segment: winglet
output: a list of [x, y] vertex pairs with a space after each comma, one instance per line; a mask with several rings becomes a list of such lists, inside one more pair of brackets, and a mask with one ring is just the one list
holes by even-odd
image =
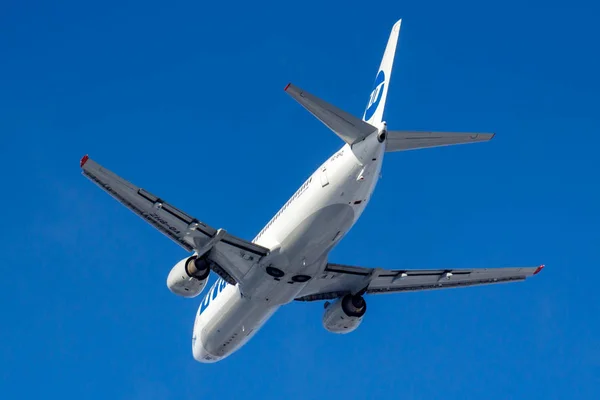
[[546, 265], [540, 265], [533, 273], [532, 275], [535, 275], [539, 273], [545, 266]]
[[284, 91], [287, 91], [289, 87], [291, 84], [291, 82], [289, 83], [285, 86]]
[[83, 167], [88, 160], [89, 158], [89, 156], [87, 154], [83, 156], [80, 161], [80, 167], [82, 167], [83, 169]]

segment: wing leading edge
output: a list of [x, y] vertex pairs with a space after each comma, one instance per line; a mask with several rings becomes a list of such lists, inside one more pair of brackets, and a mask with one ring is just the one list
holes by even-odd
[[302, 301], [310, 301], [332, 299], [338, 298], [350, 293], [354, 294], [358, 293], [377, 294], [452, 288], [521, 281], [540, 272], [544, 266], [480, 269], [406, 270], [388, 270], [367, 268], [337, 264], [328, 264], [322, 274], [311, 281], [295, 300]]
[[157, 229], [188, 251], [200, 252], [210, 246], [207, 256], [211, 263], [211, 268], [226, 281], [231, 284], [238, 283], [242, 284], [245, 276], [253, 266], [269, 253], [269, 249], [263, 247], [232, 235], [221, 229], [218, 230], [209, 226], [166, 202], [160, 198], [141, 188], [134, 185], [101, 166], [86, 155], [82, 159], [80, 164], [84, 175], [106, 192]]

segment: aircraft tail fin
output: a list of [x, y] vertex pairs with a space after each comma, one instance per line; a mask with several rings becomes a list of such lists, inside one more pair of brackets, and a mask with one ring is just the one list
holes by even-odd
[[350, 114], [330, 104], [292, 84], [288, 84], [285, 89], [286, 92], [306, 109], [347, 143], [351, 145], [362, 140], [377, 130], [377, 128]]
[[375, 126], [379, 126], [383, 120], [383, 116], [391, 74], [395, 54], [402, 20], [398, 20], [394, 25], [391, 31], [385, 51], [373, 87], [368, 103], [363, 116], [363, 120], [368, 123]]
[[383, 128], [381, 124], [389, 85], [390, 78], [400, 30], [401, 20], [399, 20], [393, 26], [367, 107], [362, 119], [356, 117], [291, 84], [287, 85], [284, 90], [305, 108], [347, 143], [351, 145], [361, 141], [371, 134]]

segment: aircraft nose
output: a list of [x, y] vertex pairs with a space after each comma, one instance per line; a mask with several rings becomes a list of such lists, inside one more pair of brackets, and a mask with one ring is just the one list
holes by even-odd
[[202, 342], [201, 338], [194, 336], [192, 340], [192, 346], [193, 356], [196, 361], [203, 363], [214, 363], [220, 360], [221, 358], [210, 353], [206, 350]]

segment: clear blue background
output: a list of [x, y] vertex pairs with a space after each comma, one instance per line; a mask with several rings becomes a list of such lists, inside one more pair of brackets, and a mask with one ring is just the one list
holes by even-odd
[[[304, 399], [341, 398], [417, 399], [600, 398], [600, 338], [598, 272], [600, 258], [598, 164], [600, 121], [599, 7], [591, 1], [439, 1], [180, 2], [149, 1], [43, 2], [9, 0], [0, 6], [0, 158], [3, 216], [0, 249], [0, 398], [168, 399], [269, 398]], [[380, 184], [364, 217], [330, 257], [335, 262], [386, 268], [464, 268], [548, 264], [543, 273], [522, 284], [370, 297], [368, 314], [360, 329], [347, 337], [328, 334], [321, 326], [322, 303], [295, 303], [283, 308], [245, 348], [219, 364], [201, 365], [191, 355], [191, 327], [199, 301], [174, 297], [164, 285], [168, 271], [186, 253], [81, 176], [78, 162], [85, 153], [125, 177], [212, 225], [251, 239], [318, 165], [343, 143], [282, 91], [288, 80], [359, 116], [363, 112], [391, 26], [401, 16], [404, 20], [385, 114], [391, 128], [498, 132], [492, 143], [387, 155]]]

